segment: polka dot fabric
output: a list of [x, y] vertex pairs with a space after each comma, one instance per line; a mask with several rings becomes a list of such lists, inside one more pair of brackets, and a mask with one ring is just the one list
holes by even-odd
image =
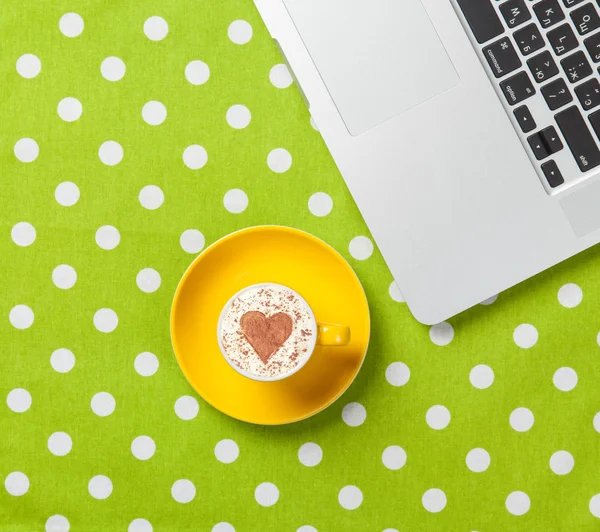
[[[251, 0], [108, 2], [24, 2], [5, 0], [0, 8], [3, 33], [0, 67], [0, 159], [2, 166], [0, 225], [0, 346], [3, 350], [0, 382], [0, 490], [0, 529], [12, 531], [239, 532], [249, 530], [308, 532], [422, 531], [535, 532], [591, 531], [600, 528], [600, 372], [600, 251], [593, 249], [442, 324], [426, 328], [412, 318], [403, 295], [410, 299], [410, 287], [394, 282]], [[195, 255], [230, 232], [258, 224], [290, 225], [313, 233], [335, 247], [357, 272], [369, 298], [373, 328], [368, 357], [355, 383], [336, 403], [314, 418], [293, 426], [260, 428], [229, 420], [198, 397], [180, 372], [169, 344], [169, 309], [179, 279]]]

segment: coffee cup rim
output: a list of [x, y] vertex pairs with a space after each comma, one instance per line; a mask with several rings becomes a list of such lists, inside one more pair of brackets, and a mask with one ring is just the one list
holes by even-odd
[[[280, 283], [267, 282], [249, 285], [235, 293], [222, 308], [219, 317], [217, 325], [217, 340], [221, 354], [228, 364], [238, 373], [254, 381], [267, 382], [275, 382], [283, 380], [290, 377], [302, 369], [312, 356], [316, 347], [318, 328], [314, 312], [311, 307], [305, 299], [299, 292], [288, 286]], [[296, 295], [302, 303], [309, 314], [312, 327], [314, 331], [307, 353], [299, 364], [290, 371], [282, 375], [270, 377], [256, 375], [239, 367], [228, 357], [222, 344], [221, 332], [221, 328], [225, 312], [230, 306], [235, 299], [245, 292], [254, 289], [275, 287], [287, 289]]]

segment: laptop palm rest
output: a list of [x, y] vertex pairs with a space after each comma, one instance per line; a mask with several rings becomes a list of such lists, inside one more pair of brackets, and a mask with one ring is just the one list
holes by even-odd
[[350, 134], [356, 136], [451, 88], [459, 82], [459, 78], [445, 49], [420, 0], [283, 0]]

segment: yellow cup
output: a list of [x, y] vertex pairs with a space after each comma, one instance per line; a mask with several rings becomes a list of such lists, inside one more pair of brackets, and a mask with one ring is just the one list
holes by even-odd
[[[344, 325], [317, 322], [313, 310], [302, 296], [289, 287], [273, 283], [262, 283], [249, 286], [241, 290], [232, 296], [223, 308], [218, 321], [217, 330], [217, 339], [221, 353], [230, 366], [236, 371], [242, 375], [253, 380], [267, 382], [283, 380], [299, 371], [313, 355], [316, 346], [346, 346], [350, 343], [351, 337], [350, 328]], [[257, 375], [238, 366], [227, 354], [222, 342], [222, 327], [224, 318], [229, 311], [232, 303], [246, 292], [262, 289], [286, 290], [293, 293], [300, 301], [309, 315], [312, 326], [312, 330], [316, 332], [302, 360], [288, 372], [273, 376], [265, 376]]]

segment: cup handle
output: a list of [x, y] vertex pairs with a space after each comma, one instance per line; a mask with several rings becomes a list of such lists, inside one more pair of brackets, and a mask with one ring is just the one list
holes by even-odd
[[317, 325], [318, 332], [317, 339], [317, 345], [326, 346], [345, 346], [350, 343], [351, 335], [350, 328], [346, 326], [333, 324], [319, 323]]

